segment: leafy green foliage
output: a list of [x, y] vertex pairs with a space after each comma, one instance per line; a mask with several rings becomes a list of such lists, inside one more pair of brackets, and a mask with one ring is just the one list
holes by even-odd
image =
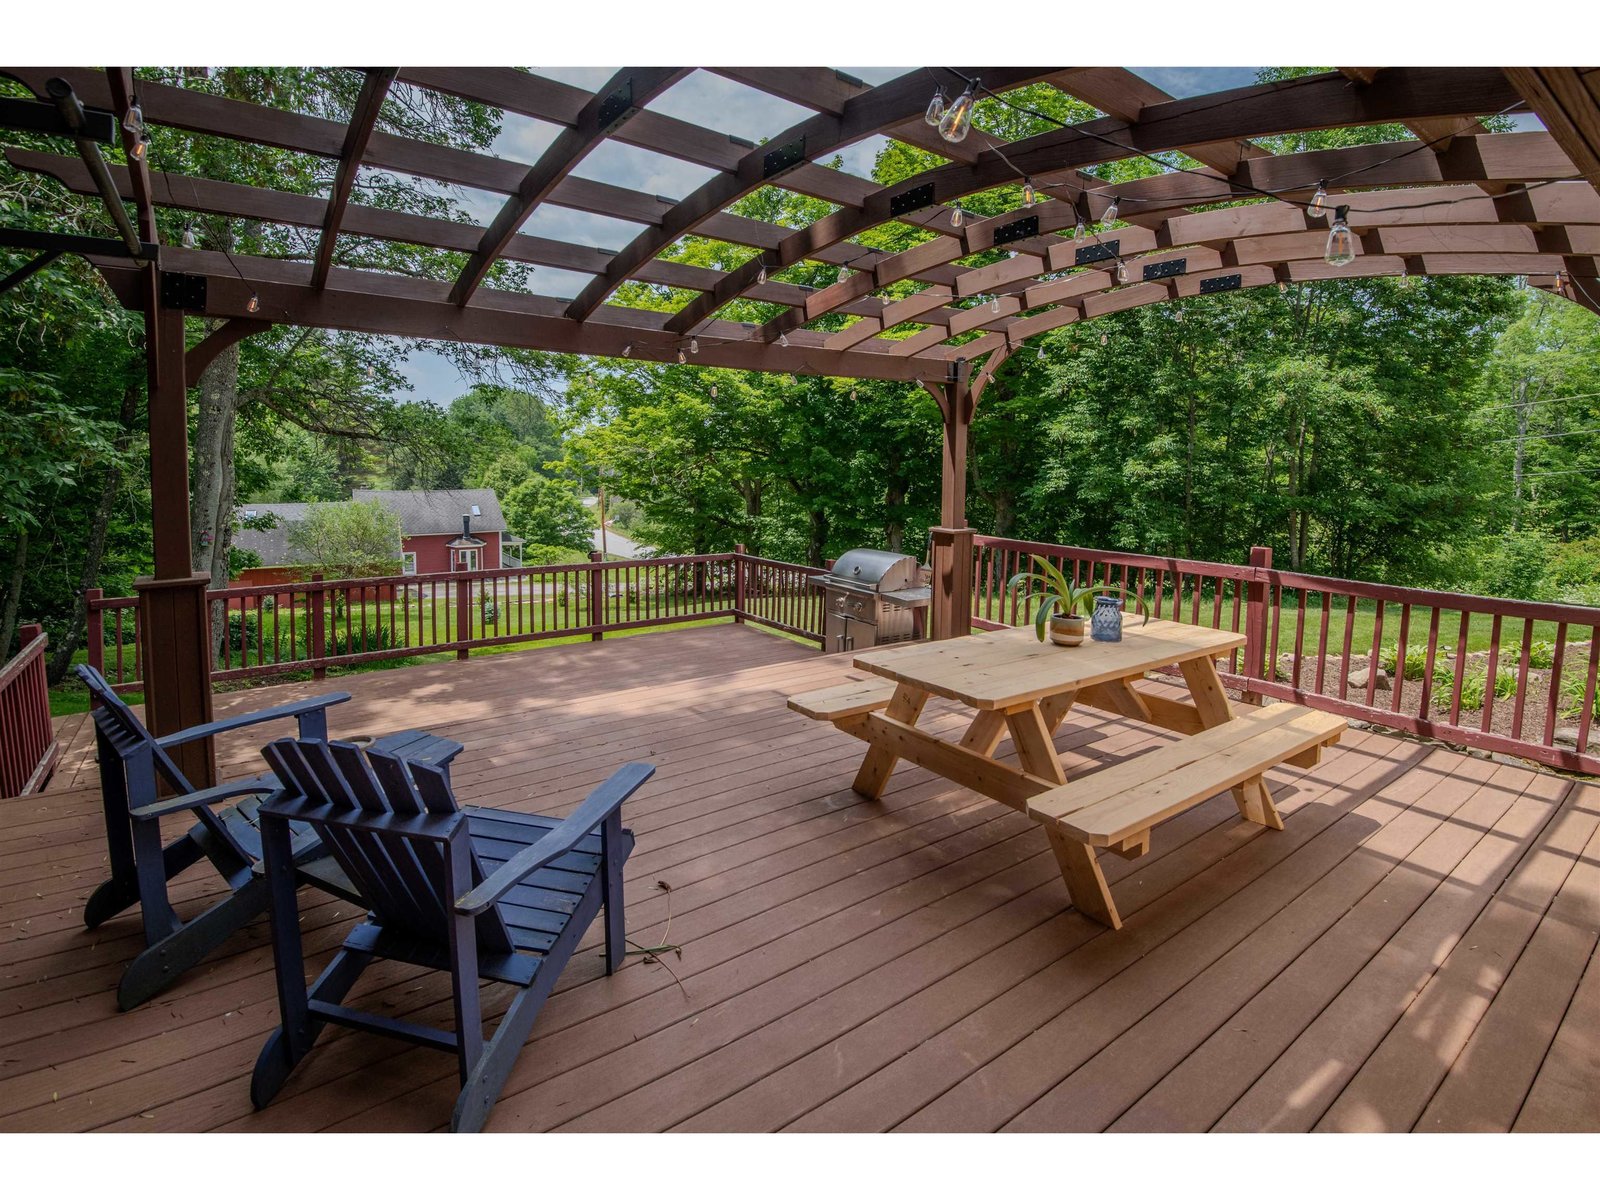
[[378, 501], [348, 502], [310, 505], [303, 520], [290, 523], [287, 533], [288, 548], [307, 571], [322, 573], [327, 578], [354, 578], [399, 574], [401, 535], [399, 519]]
[[500, 498], [509, 529], [534, 545], [584, 550], [590, 546], [593, 522], [575, 487], [568, 482], [536, 475], [529, 477]]

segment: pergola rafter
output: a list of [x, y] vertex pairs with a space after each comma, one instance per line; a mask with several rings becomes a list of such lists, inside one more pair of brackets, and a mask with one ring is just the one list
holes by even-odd
[[[41, 252], [0, 282], [11, 287], [65, 253], [84, 255], [124, 304], [144, 311], [149, 362], [155, 579], [140, 587], [152, 724], [159, 731], [204, 722], [209, 712], [204, 576], [188, 574], [186, 390], [221, 349], [280, 323], [670, 363], [696, 348], [699, 366], [920, 383], [939, 400], [944, 436], [943, 526], [934, 530], [937, 634], [963, 632], [971, 531], [964, 529], [966, 440], [979, 395], [1029, 339], [1071, 324], [1149, 304], [1279, 284], [1422, 274], [1513, 274], [1600, 312], [1600, 74], [1589, 68], [1353, 68], [1177, 100], [1121, 67], [916, 68], [877, 86], [829, 68], [714, 68], [736, 84], [794, 103], [811, 114], [760, 144], [651, 108], [690, 68], [627, 68], [594, 92], [513, 68], [369, 68], [348, 119], [332, 120], [135, 77], [131, 68], [0, 68], [43, 99], [59, 77], [107, 141], [137, 93], [157, 151], [168, 130], [265, 146], [324, 160], [327, 197], [154, 170], [124, 130], [125, 166], [63, 153], [7, 147], [7, 163], [137, 213], [138, 247], [76, 231], [0, 230], [0, 246]], [[557, 127], [546, 151], [525, 163], [386, 130], [383, 100], [397, 88], [433, 90]], [[1030, 84], [1054, 87], [1105, 115], [1008, 142], [980, 130], [948, 143], [922, 117], [935, 85], [950, 97], [974, 77], [996, 96]], [[291, 259], [158, 244], [156, 216], [161, 208], [307, 232]], [[362, 168], [498, 195], [497, 212], [482, 225], [363, 203]], [[662, 196], [577, 173], [609, 141], [713, 173], [686, 197]], [[877, 134], [937, 153], [939, 165], [887, 186], [825, 165], [834, 154]], [[639, 225], [620, 250], [522, 232], [547, 205]], [[1325, 128], [1401, 124], [1417, 139], [1274, 155], [1261, 140]], [[443, 279], [362, 268], [363, 240], [419, 245], [465, 256]], [[768, 185], [832, 204], [830, 214], [799, 228], [750, 218], [730, 207]], [[574, 296], [508, 290], [490, 274], [502, 260], [590, 276]], [[1320, 180], [1333, 204], [1347, 206], [1358, 253], [1341, 266], [1323, 259], [1330, 217], [1305, 211]], [[991, 217], [958, 216], [964, 198], [1027, 182], [1044, 195], [1038, 204]], [[679, 241], [691, 235], [750, 253], [731, 271], [680, 261]], [[867, 246], [872, 231], [891, 222], [920, 226], [927, 240], [896, 253]], [[615, 294], [628, 284], [688, 293], [672, 310], [632, 307]], [[1096, 173], [1104, 164], [1160, 154], [1161, 172], [1114, 185]], [[1549, 132], [1488, 133], [1482, 119], [1531, 107]], [[814, 289], [776, 277], [799, 263], [846, 269], [842, 280]], [[761, 323], [727, 320], [730, 303], [774, 304], [779, 314]], [[185, 349], [184, 314], [219, 322], [198, 345]]]

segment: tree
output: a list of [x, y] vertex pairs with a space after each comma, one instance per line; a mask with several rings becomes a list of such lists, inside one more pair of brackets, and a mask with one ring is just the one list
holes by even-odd
[[575, 487], [566, 481], [532, 475], [501, 498], [509, 529], [533, 544], [583, 550], [589, 549], [594, 524]]
[[401, 530], [398, 517], [377, 501], [310, 504], [304, 519], [289, 524], [286, 538], [289, 549], [308, 573], [318, 573], [331, 578], [356, 578], [398, 574], [401, 568]]

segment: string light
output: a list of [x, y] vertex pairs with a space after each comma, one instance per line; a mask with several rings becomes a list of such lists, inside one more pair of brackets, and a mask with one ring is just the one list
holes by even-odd
[[841, 265], [836, 276], [836, 283], [846, 283], [850, 276], [847, 266]]
[[757, 279], [757, 285], [764, 285], [768, 279], [768, 272], [763, 262], [758, 272]]
[[925, 113], [925, 123], [932, 127], [939, 127], [946, 110], [946, 103], [942, 88], [936, 88]]
[[786, 333], [781, 333], [778, 341], [779, 347], [787, 348], [789, 344]]
[[966, 88], [955, 101], [950, 104], [939, 121], [938, 126], [941, 137], [952, 143], [958, 143], [965, 139], [970, 129], [976, 99], [975, 91], [981, 81], [975, 78], [969, 82]]
[[1076, 224], [1074, 231], [1074, 241], [1081, 242], [1086, 234], [1086, 229], [1084, 221], [1080, 217]]
[[1335, 211], [1335, 216], [1328, 236], [1325, 253], [1325, 261], [1331, 266], [1343, 266], [1353, 262], [1356, 257], [1355, 239], [1348, 223], [1348, 206], [1338, 206]]
[[1030, 208], [1035, 206], [1037, 202], [1037, 193], [1034, 185], [1030, 179], [1025, 179], [1022, 194], [1022, 202], [1024, 207]]
[[958, 203], [953, 210], [950, 217], [950, 223], [952, 228], [960, 228], [964, 220], [964, 211]]
[[146, 130], [142, 108], [136, 96], [131, 98], [130, 106], [124, 116], [122, 123], [122, 128], [137, 139], [145, 134]]
[[1108, 343], [1108, 334], [1103, 332], [1100, 337], [1100, 345], [1105, 347]]
[[1042, 344], [1037, 348], [1036, 355], [1036, 361], [1043, 362], [1045, 358], [1044, 350]]
[[709, 391], [710, 397], [715, 400], [718, 396], [718, 388], [716, 384], [711, 384]]
[[854, 403], [857, 399], [858, 393], [856, 388], [852, 387], [849, 398]]
[[1307, 216], [1311, 218], [1319, 218], [1325, 213], [1327, 199], [1326, 180], [1321, 180], [1318, 185], [1310, 203], [1306, 210]]
[[1116, 273], [1116, 279], [1118, 284], [1128, 284], [1130, 277], [1130, 273], [1127, 263], [1119, 258], [1117, 262]]
[[145, 159], [152, 139], [147, 131], [140, 133], [132, 149], [132, 155], [137, 160]]
[[194, 249], [197, 243], [197, 236], [192, 222], [185, 226], [182, 234], [181, 241], [182, 246], [187, 249]]
[[631, 342], [624, 345], [622, 353], [622, 357], [627, 358], [631, 357], [633, 347]]
[[1107, 224], [1114, 222], [1118, 219], [1120, 208], [1120, 196], [1114, 196], [1112, 202], [1103, 213], [1102, 219], [1102, 223]]
[[690, 353], [696, 355], [699, 353], [700, 349], [699, 343], [697, 337], [691, 337], [688, 347]]
[[684, 350], [680, 347], [677, 352], [676, 357], [677, 362], [681, 365], [685, 363], [687, 357]]
[[1279, 281], [1277, 287], [1281, 296], [1287, 293], [1287, 283], [1283, 281]]
[[252, 290], [246, 306], [247, 312], [253, 314], [258, 312], [260, 308], [260, 302], [257, 294]]
[[999, 313], [1001, 307], [999, 294], [995, 294], [991, 296], [989, 306], [992, 312]]

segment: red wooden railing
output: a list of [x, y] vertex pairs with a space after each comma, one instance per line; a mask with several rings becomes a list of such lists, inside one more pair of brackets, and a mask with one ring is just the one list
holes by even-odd
[[1289, 700], [1370, 723], [1456, 744], [1519, 756], [1578, 773], [1600, 774], [1600, 756], [1592, 748], [1600, 654], [1600, 609], [1402, 587], [1274, 570], [1269, 549], [1257, 547], [1248, 566], [1177, 559], [978, 536], [974, 540], [974, 626], [991, 629], [1030, 620], [1033, 606], [1007, 593], [1006, 579], [1030, 566], [1029, 555], [1047, 556], [1078, 582], [1103, 582], [1145, 602], [1152, 616], [1241, 632], [1246, 639], [1222, 678], [1247, 696]]
[[[308, 670], [318, 679], [331, 667], [445, 652], [464, 658], [475, 648], [587, 635], [596, 640], [609, 632], [725, 617], [752, 622], [822, 642], [821, 594], [806, 581], [821, 570], [735, 553], [344, 580], [312, 579], [291, 583], [228, 587], [209, 591], [214, 619], [227, 621], [211, 674], [214, 681], [246, 679]], [[120, 691], [142, 688], [137, 599], [89, 592], [88, 659]]]
[[61, 751], [52, 724], [44, 653], [49, 641], [39, 625], [29, 624], [20, 628], [21, 649], [18, 654], [0, 669], [0, 798], [10, 798], [39, 791], [47, 782]]

